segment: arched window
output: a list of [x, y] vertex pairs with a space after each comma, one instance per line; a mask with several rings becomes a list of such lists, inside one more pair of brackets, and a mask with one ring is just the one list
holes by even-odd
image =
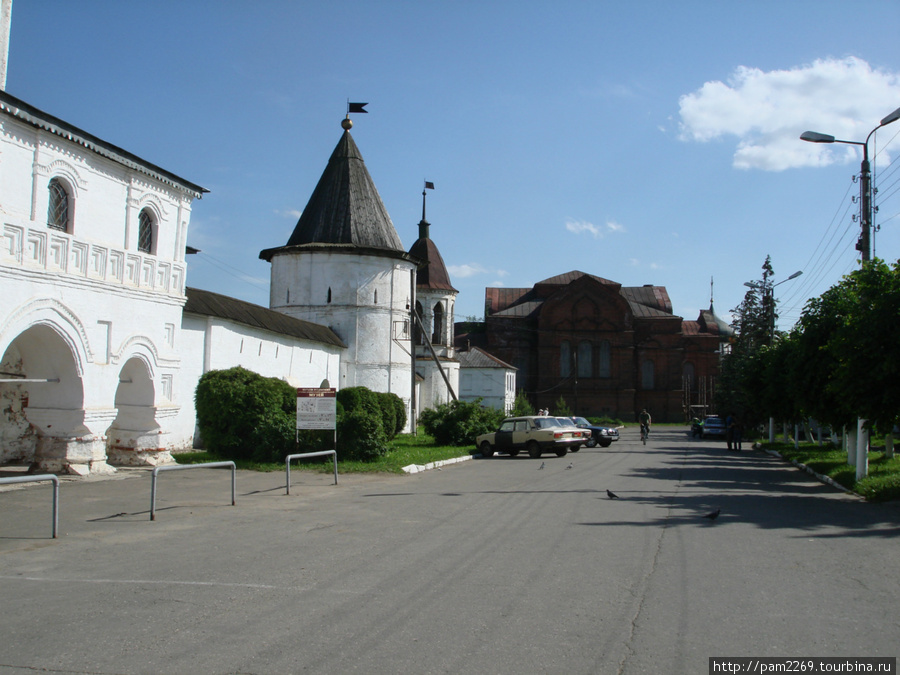
[[62, 183], [56, 177], [50, 180], [48, 187], [49, 193], [48, 218], [47, 224], [48, 228], [64, 232], [69, 232], [69, 195]]
[[571, 347], [569, 341], [564, 340], [560, 344], [560, 351], [559, 355], [560, 363], [560, 377], [565, 378], [569, 377], [571, 374]]
[[691, 391], [695, 390], [696, 388], [695, 369], [693, 364], [689, 362], [685, 362], [683, 368], [683, 386], [684, 390]]
[[641, 370], [642, 386], [643, 390], [653, 390], [655, 387], [655, 366], [652, 360], [648, 359], [643, 362]]
[[592, 360], [592, 344], [588, 341], [582, 341], [578, 343], [577, 358], [577, 376], [580, 378], [587, 378], [592, 377], [593, 373]]
[[602, 341], [599, 347], [599, 353], [598, 376], [605, 378], [611, 377], [611, 349], [609, 341]]
[[152, 217], [147, 209], [143, 209], [140, 213], [138, 219], [138, 251], [146, 253], [154, 253], [154, 222]]
[[442, 304], [439, 302], [435, 304], [433, 311], [433, 325], [432, 344], [443, 344], [444, 322], [443, 318], [444, 313]]

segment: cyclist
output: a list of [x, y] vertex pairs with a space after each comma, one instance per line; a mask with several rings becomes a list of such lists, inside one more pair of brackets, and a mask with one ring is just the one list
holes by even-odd
[[643, 409], [639, 417], [641, 432], [642, 441], [643, 440], [649, 437], [649, 429], [652, 422], [651, 416], [647, 410]]

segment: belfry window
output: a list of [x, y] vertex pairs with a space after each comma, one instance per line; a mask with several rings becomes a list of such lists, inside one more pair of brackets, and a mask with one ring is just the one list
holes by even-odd
[[48, 186], [49, 194], [48, 221], [47, 224], [48, 228], [64, 232], [68, 232], [69, 228], [69, 196], [61, 182], [57, 178], [52, 178]]

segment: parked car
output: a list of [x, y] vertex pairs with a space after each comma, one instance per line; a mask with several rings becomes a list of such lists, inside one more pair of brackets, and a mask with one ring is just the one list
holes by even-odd
[[709, 436], [719, 436], [724, 437], [726, 434], [726, 425], [724, 420], [717, 416], [707, 416], [702, 423], [701, 438]]
[[476, 439], [476, 447], [484, 457], [491, 457], [496, 452], [517, 456], [521, 450], [526, 450], [531, 458], [539, 458], [543, 452], [551, 451], [560, 457], [564, 457], [571, 448], [577, 448], [586, 441], [586, 432], [573, 426], [563, 427], [555, 417], [535, 416], [524, 416], [504, 419], [496, 432], [479, 435]]
[[[579, 428], [570, 417], [558, 417], [557, 415], [556, 419], [561, 427], [578, 429]], [[582, 430], [582, 445], [570, 447], [569, 452], [577, 452], [584, 445], [586, 445], [589, 440], [589, 434], [583, 432]]]
[[586, 444], [587, 447], [595, 447], [599, 445], [602, 447], [609, 447], [613, 441], [619, 440], [619, 433], [617, 428], [603, 425], [596, 425], [589, 422], [586, 418], [577, 416], [570, 418], [576, 427], [591, 431], [591, 435]]

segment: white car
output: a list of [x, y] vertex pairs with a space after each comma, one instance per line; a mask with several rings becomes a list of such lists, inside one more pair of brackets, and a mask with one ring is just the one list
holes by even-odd
[[539, 458], [544, 451], [551, 451], [561, 458], [571, 449], [576, 449], [586, 442], [590, 434], [571, 425], [563, 427], [557, 418], [542, 416], [524, 416], [504, 419], [498, 431], [480, 435], [476, 439], [476, 447], [485, 458], [492, 457], [496, 452], [516, 456], [523, 450], [527, 450], [531, 458]]

